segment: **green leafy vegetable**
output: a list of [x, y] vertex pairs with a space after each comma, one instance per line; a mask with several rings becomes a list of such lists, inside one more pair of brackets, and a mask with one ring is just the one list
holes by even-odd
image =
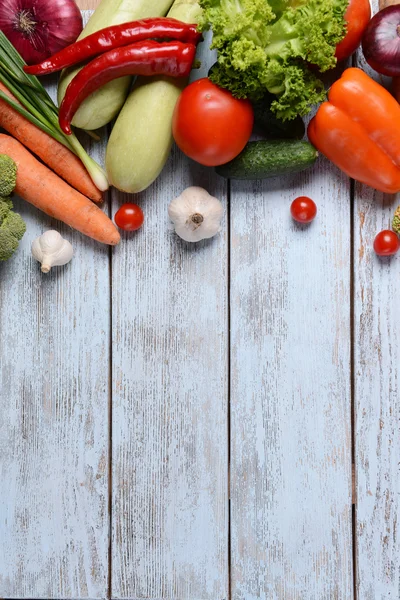
[[315, 65], [322, 72], [336, 66], [335, 47], [344, 37], [346, 30], [344, 16], [349, 0], [199, 0], [204, 11], [200, 26], [202, 30], [211, 28], [213, 32], [212, 48], [217, 49], [218, 55], [217, 63], [210, 73], [211, 80], [222, 87], [229, 89], [236, 97], [258, 99], [268, 91], [276, 96], [271, 108], [281, 120], [293, 119], [298, 115], [303, 116], [309, 112], [311, 105], [322, 101], [325, 97], [324, 86], [308, 65]]

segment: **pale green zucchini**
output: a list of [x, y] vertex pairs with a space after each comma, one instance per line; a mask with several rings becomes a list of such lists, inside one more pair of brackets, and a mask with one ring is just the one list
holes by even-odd
[[[81, 39], [106, 27], [146, 17], [164, 16], [172, 4], [172, 0], [102, 0], [100, 4], [89, 20], [78, 39]], [[123, 105], [128, 93], [132, 79], [131, 77], [124, 77], [113, 81], [104, 86], [87, 98], [82, 104], [75, 115], [72, 124], [78, 128], [93, 130], [103, 126], [115, 118]], [[58, 102], [61, 103], [68, 85], [75, 75], [79, 72], [79, 68], [65, 70], [61, 76], [58, 89]]]
[[[158, 176], [162, 170], [168, 158], [173, 141], [172, 132], [172, 118], [175, 105], [183, 88], [187, 84], [187, 80], [180, 81], [163, 77], [139, 78], [122, 109], [113, 128], [107, 147], [106, 160], [106, 168], [110, 183], [120, 190], [130, 193], [137, 193], [147, 188]], [[167, 16], [189, 23], [197, 23], [201, 11], [196, 0], [176, 0]]]

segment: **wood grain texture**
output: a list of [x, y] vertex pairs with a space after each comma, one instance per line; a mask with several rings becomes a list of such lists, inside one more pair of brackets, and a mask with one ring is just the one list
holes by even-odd
[[[232, 600], [349, 600], [352, 596], [350, 336], [350, 182], [321, 157], [317, 165], [303, 175], [253, 183], [232, 182], [231, 201], [231, 470]], [[297, 226], [290, 218], [290, 202], [299, 195], [308, 195], [316, 201], [319, 213], [311, 226]]]
[[[108, 498], [108, 438], [110, 294], [108, 248], [93, 242], [17, 199], [14, 205], [27, 222], [27, 231], [15, 256], [0, 266], [0, 598], [105, 598], [108, 586], [108, 543], [109, 521]], [[71, 263], [46, 275], [41, 274], [39, 264], [31, 256], [30, 247], [34, 238], [50, 228], [59, 230], [72, 244], [76, 253]], [[104, 149], [100, 144], [97, 150], [92, 147], [93, 157], [102, 158]]]
[[[227, 405], [228, 383], [227, 276], [227, 226], [225, 221], [221, 234], [211, 240], [197, 244], [184, 243], [170, 227], [167, 211], [168, 203], [190, 185], [200, 185], [226, 203], [226, 184], [210, 170], [195, 165], [174, 148], [170, 161], [155, 184], [134, 199], [145, 209], [145, 225], [139, 233], [126, 236], [113, 258], [113, 403], [112, 597], [131, 598], [191, 600], [223, 600], [228, 595], [228, 468]], [[127, 197], [115, 193], [113, 204], [114, 212]], [[205, 62], [198, 78], [206, 72], [207, 66]]]
[[[357, 580], [360, 600], [387, 600], [400, 598], [400, 536], [398, 516], [400, 511], [400, 435], [399, 430], [400, 408], [400, 312], [399, 308], [400, 288], [400, 258], [378, 259], [373, 250], [373, 240], [379, 231], [390, 228], [393, 214], [400, 201], [400, 197], [385, 195], [357, 183], [355, 191], [355, 421], [357, 496], [356, 525], [357, 537]], [[372, 75], [367, 66], [359, 55], [359, 64]], [[378, 10], [378, 1], [373, 2], [374, 12]]]

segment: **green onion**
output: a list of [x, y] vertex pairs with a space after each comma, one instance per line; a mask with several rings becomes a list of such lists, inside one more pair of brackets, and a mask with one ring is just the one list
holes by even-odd
[[9, 97], [0, 90], [0, 98], [5, 101], [20, 114], [51, 137], [62, 144], [78, 156], [86, 168], [97, 188], [102, 191], [108, 189], [109, 185], [105, 172], [86, 152], [75, 135], [65, 135], [59, 127], [58, 118], [58, 109], [38, 78], [25, 73], [23, 69], [25, 62], [4, 34], [0, 30], [0, 81], [8, 89], [18, 102]]

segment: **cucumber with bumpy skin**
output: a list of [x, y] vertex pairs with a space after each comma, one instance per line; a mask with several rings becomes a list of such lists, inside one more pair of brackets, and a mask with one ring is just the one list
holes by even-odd
[[316, 161], [318, 154], [317, 150], [308, 142], [296, 140], [262, 140], [249, 142], [241, 153], [234, 159], [228, 163], [217, 167], [215, 169], [218, 174], [228, 179], [250, 180], [267, 178], [300, 172], [312, 166]]

